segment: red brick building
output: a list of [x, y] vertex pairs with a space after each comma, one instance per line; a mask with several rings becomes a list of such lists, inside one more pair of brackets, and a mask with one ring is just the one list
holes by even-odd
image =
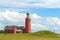
[[16, 26], [6, 26], [5, 29], [5, 33], [12, 33], [16, 34], [17, 33], [24, 33], [25, 31], [25, 30], [24, 26], [18, 26], [20, 27]]

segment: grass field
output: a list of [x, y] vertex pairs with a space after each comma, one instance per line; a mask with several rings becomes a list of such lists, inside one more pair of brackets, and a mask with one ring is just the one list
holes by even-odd
[[0, 40], [60, 40], [60, 35], [58, 34], [52, 33], [54, 32], [45, 31], [41, 31], [39, 32], [28, 34], [7, 34], [1, 33], [0, 36]]

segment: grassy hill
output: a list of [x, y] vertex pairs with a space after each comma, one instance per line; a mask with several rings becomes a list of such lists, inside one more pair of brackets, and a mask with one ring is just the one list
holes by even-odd
[[48, 31], [44, 30], [46, 31], [41, 31], [29, 34], [5, 34], [4, 33], [2, 34], [1, 32], [0, 36], [0, 40], [60, 40], [60, 35], [53, 32]]
[[58, 37], [55, 35], [59, 35], [57, 34], [56, 33], [45, 30], [41, 31], [40, 31], [33, 33], [34, 35], [44, 37]]

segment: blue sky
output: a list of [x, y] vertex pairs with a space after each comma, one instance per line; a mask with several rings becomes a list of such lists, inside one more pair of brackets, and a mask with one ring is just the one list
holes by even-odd
[[56, 33], [60, 33], [60, 0], [0, 0], [0, 30], [4, 29], [6, 25], [18, 25], [16, 26], [22, 25], [26, 25], [24, 24], [25, 20], [26, 14], [28, 11], [30, 14], [30, 15], [32, 22], [32, 32], [35, 32], [40, 30], [44, 30], [55, 31]]
[[[42, 15], [42, 16], [52, 16], [52, 17], [59, 17], [60, 18], [59, 14], [60, 15], [60, 9], [59, 8], [46, 8], [37, 12], [40, 12], [37, 14]], [[40, 14], [39, 13], [40, 13]]]

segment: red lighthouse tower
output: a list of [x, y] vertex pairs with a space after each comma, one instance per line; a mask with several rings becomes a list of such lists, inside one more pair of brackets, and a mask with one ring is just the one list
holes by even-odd
[[29, 13], [27, 13], [26, 16], [27, 16], [25, 20], [25, 25], [26, 33], [31, 33], [31, 21]]

